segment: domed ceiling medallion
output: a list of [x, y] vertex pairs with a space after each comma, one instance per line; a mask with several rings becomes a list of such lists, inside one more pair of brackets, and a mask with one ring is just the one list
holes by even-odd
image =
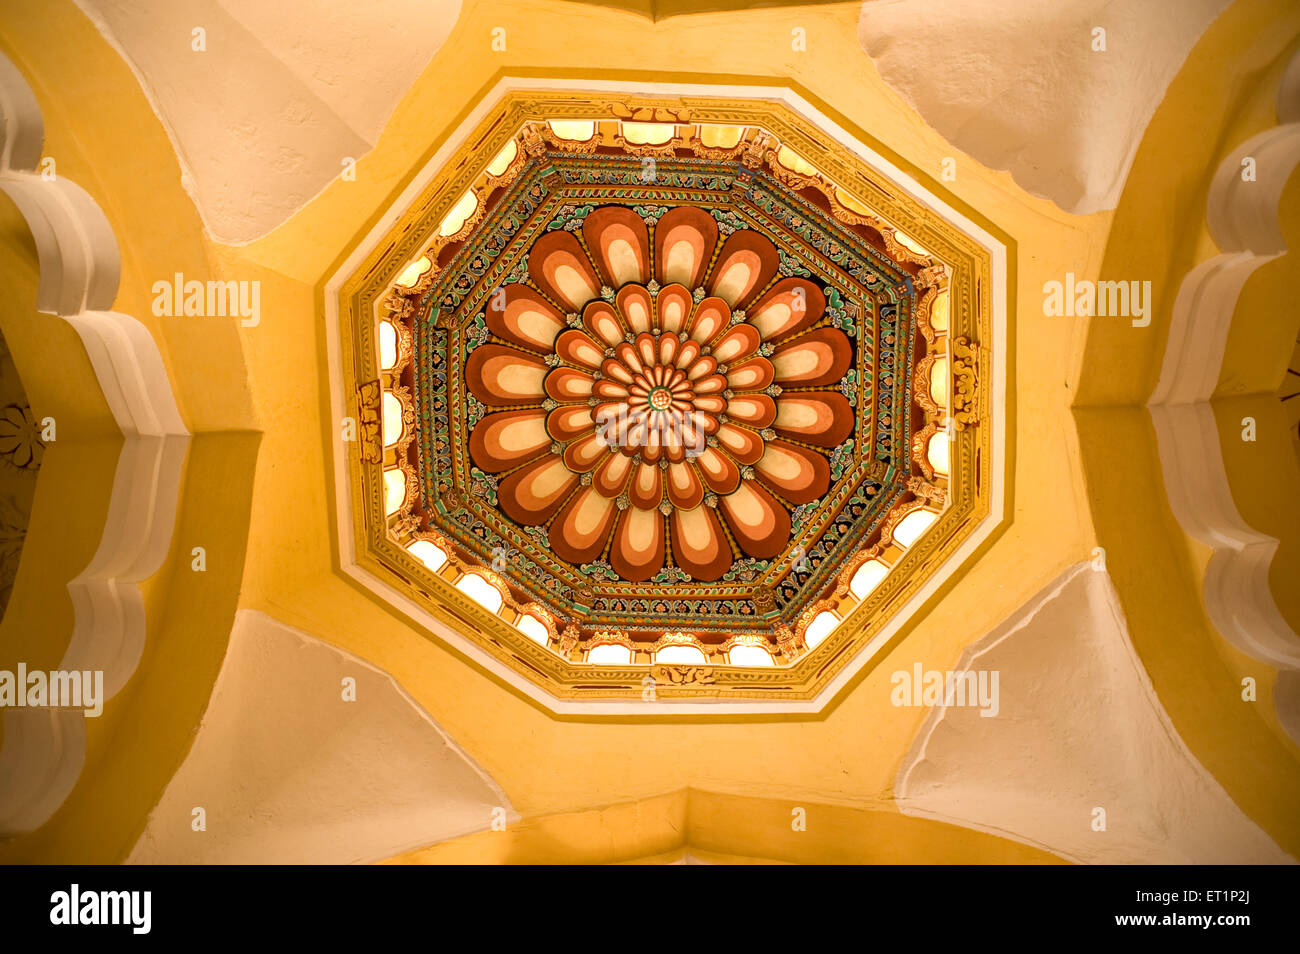
[[553, 92], [507, 94], [432, 177], [339, 290], [342, 390], [359, 426], [355, 442], [344, 436], [356, 563], [524, 680], [557, 700], [809, 700], [825, 689], [990, 512], [989, 348], [992, 316], [991, 254], [778, 102], [623, 98]]

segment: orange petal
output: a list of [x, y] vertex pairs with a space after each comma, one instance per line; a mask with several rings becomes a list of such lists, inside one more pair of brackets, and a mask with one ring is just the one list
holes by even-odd
[[680, 369], [685, 369], [691, 367], [701, 354], [701, 347], [699, 343], [693, 340], [686, 340], [677, 352], [674, 363]]
[[625, 579], [634, 582], [643, 582], [656, 574], [664, 565], [665, 549], [662, 516], [657, 509], [645, 510], [630, 506], [619, 517], [609, 557], [610, 563], [618, 574]]
[[636, 449], [643, 443], [645, 427], [644, 414], [631, 410], [623, 403], [609, 403], [596, 406], [594, 417], [597, 431], [608, 446], [630, 456], [636, 454]]
[[552, 550], [563, 559], [575, 564], [587, 563], [600, 558], [619, 512], [612, 500], [596, 492], [594, 487], [587, 487], [574, 494], [551, 524], [548, 535]]
[[585, 326], [595, 340], [603, 342], [607, 347], [615, 345], [624, 340], [626, 330], [616, 310], [610, 303], [601, 300], [592, 302], [583, 311], [583, 321]]
[[529, 254], [529, 275], [537, 286], [549, 297], [574, 311], [580, 310], [586, 303], [599, 296], [600, 281], [575, 236], [567, 231], [557, 230], [546, 234], [536, 241]]
[[634, 378], [621, 358], [607, 358], [602, 364], [601, 370], [605, 380], [614, 382], [626, 388], [634, 384]]
[[[728, 417], [755, 428], [763, 428], [769, 426], [777, 416], [776, 403], [768, 395], [760, 393], [741, 393], [733, 397], [727, 402], [726, 411]], [[695, 405], [699, 406], [698, 398]]]
[[717, 366], [717, 362], [711, 355], [705, 355], [696, 359], [686, 371], [688, 380], [693, 382], [713, 374], [716, 370]]
[[656, 427], [649, 427], [642, 443], [641, 452], [643, 460], [650, 464], [657, 464], [659, 460], [666, 453], [661, 433]]
[[469, 443], [471, 457], [480, 468], [489, 473], [497, 473], [522, 464], [548, 450], [552, 441], [546, 426], [546, 412], [536, 409], [525, 409], [499, 412], [487, 415], [476, 424], [471, 433]]
[[594, 432], [568, 444], [563, 453], [564, 462], [569, 469], [577, 473], [585, 473], [593, 470], [609, 452], [608, 447], [599, 434]]
[[731, 316], [730, 309], [725, 301], [719, 298], [713, 297], [703, 299], [696, 308], [687, 326], [691, 338], [703, 344], [708, 342], [728, 326]]
[[779, 257], [775, 247], [769, 239], [753, 231], [745, 230], [735, 232], [726, 240], [710, 274], [708, 286], [710, 294], [722, 299], [732, 308], [743, 307], [748, 299], [765, 287], [775, 274], [779, 265]]
[[655, 366], [658, 362], [658, 343], [654, 336], [643, 331], [636, 337], [634, 345], [645, 367], [650, 368]]
[[615, 301], [627, 327], [634, 332], [649, 332], [653, 325], [653, 304], [648, 290], [641, 285], [629, 285], [620, 289], [616, 297]]
[[675, 506], [685, 511], [698, 506], [702, 502], [704, 495], [704, 488], [693, 466], [687, 463], [671, 463], [667, 469], [666, 478], [666, 487], [669, 500]]
[[779, 554], [789, 540], [791, 526], [789, 513], [762, 487], [753, 480], [742, 480], [736, 492], [721, 498], [720, 504], [736, 541], [748, 555], [761, 559], [769, 559]]
[[655, 258], [657, 277], [661, 284], [678, 283], [692, 289], [699, 287], [717, 241], [717, 223], [707, 211], [693, 207], [681, 206], [668, 211], [658, 222], [655, 229]]
[[669, 455], [669, 459], [675, 462], [696, 457], [704, 451], [707, 445], [706, 440], [708, 432], [701, 426], [701, 422], [713, 419], [701, 414], [692, 413], [684, 416], [681, 427], [680, 441], [677, 447], [673, 448]]
[[698, 410], [707, 412], [715, 415], [723, 412], [727, 410], [728, 401], [723, 395], [696, 395], [694, 399], [694, 407]]
[[595, 210], [585, 218], [582, 229], [587, 248], [591, 251], [606, 285], [615, 288], [630, 282], [643, 282], [649, 277], [649, 239], [646, 225], [639, 215], [629, 208], [621, 206], [605, 206]]
[[593, 394], [593, 381], [590, 373], [569, 367], [557, 367], [545, 377], [545, 392], [556, 401], [570, 401], [585, 400]]
[[724, 334], [713, 347], [712, 355], [721, 364], [728, 364], [747, 357], [757, 352], [762, 342], [758, 330], [748, 324], [743, 323], [733, 327]]
[[782, 395], [776, 403], [775, 429], [781, 435], [831, 448], [841, 443], [853, 432], [854, 415], [846, 397], [840, 392], [792, 392]]
[[611, 400], [619, 400], [626, 399], [629, 393], [626, 385], [632, 382], [629, 374], [627, 384], [612, 380], [607, 377], [596, 381], [593, 388], [594, 396]]
[[726, 390], [727, 386], [727, 381], [722, 375], [712, 374], [694, 383], [694, 388], [697, 394], [719, 394]]
[[515, 522], [525, 526], [540, 525], [550, 518], [561, 505], [578, 480], [578, 476], [570, 472], [558, 456], [548, 455], [513, 472], [501, 480], [498, 486], [498, 497], [502, 511]]
[[811, 386], [831, 384], [839, 381], [851, 365], [853, 356], [852, 347], [847, 337], [839, 329], [824, 327], [809, 332], [777, 348], [771, 359], [776, 381], [784, 385]]
[[706, 448], [702, 453], [694, 458], [694, 462], [698, 469], [702, 479], [709, 489], [718, 494], [729, 494], [735, 491], [741, 479], [739, 468], [733, 460], [713, 448]]
[[563, 361], [584, 366], [593, 370], [599, 369], [605, 359], [603, 346], [594, 341], [586, 333], [570, 328], [559, 335], [554, 344], [554, 351]]
[[664, 366], [672, 365], [682, 346], [681, 339], [674, 334], [661, 334], [658, 343], [659, 362]]
[[634, 506], [643, 509], [653, 509], [658, 507], [662, 499], [663, 493], [661, 471], [658, 466], [641, 463], [634, 469], [632, 481], [629, 490], [629, 498]]
[[767, 358], [759, 356], [728, 367], [727, 378], [730, 387], [735, 391], [760, 390], [773, 383], [774, 371], [772, 364]]
[[591, 408], [581, 405], [569, 405], [552, 410], [546, 419], [546, 428], [553, 440], [563, 443], [572, 440], [595, 428]]
[[466, 364], [466, 382], [470, 391], [485, 404], [499, 406], [540, 401], [545, 395], [544, 384], [548, 369], [542, 359], [519, 351], [512, 347], [490, 343], [482, 345], [471, 352]]
[[719, 445], [738, 462], [742, 464], [755, 464], [763, 454], [763, 441], [755, 432], [728, 424], [720, 425], [716, 435]]
[[549, 351], [565, 324], [564, 316], [534, 288], [520, 284], [510, 284], [490, 296], [485, 315], [486, 325], [493, 334], [503, 339], [533, 350]]
[[[615, 347], [616, 359], [625, 366], [627, 370], [635, 374], [645, 372], [645, 367], [641, 360], [639, 352], [631, 343], [625, 342]], [[608, 359], [604, 366], [608, 375], [611, 363]]]
[[828, 490], [830, 482], [829, 462], [822, 454], [784, 441], [776, 440], [767, 443], [762, 457], [755, 466], [755, 470], [765, 482], [790, 503], [796, 505], [807, 503], [820, 497]]
[[717, 516], [711, 507], [697, 507], [691, 510], [679, 510], [672, 513], [671, 532], [674, 561], [697, 580], [708, 581], [718, 580], [733, 563], [733, 555]]
[[631, 458], [620, 454], [610, 454], [608, 458], [598, 466], [593, 475], [593, 484], [605, 497], [616, 498], [623, 493], [633, 469], [634, 462]]
[[776, 283], [749, 312], [747, 321], [759, 332], [764, 340], [780, 339], [789, 336], [814, 324], [821, 318], [825, 308], [825, 296], [821, 289], [811, 282], [802, 278], [786, 278]]
[[706, 435], [710, 435], [717, 432], [719, 425], [717, 418], [707, 414], [693, 412], [688, 416], [688, 420], [699, 430]]
[[684, 286], [679, 284], [670, 284], [660, 290], [657, 300], [658, 327], [665, 331], [678, 332], [685, 328], [693, 307], [692, 293]]

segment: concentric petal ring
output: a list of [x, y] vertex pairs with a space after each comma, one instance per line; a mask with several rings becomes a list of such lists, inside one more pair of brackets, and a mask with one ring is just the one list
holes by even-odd
[[[825, 496], [832, 482], [827, 454], [853, 431], [853, 411], [844, 395], [828, 388], [840, 382], [853, 360], [853, 344], [839, 329], [821, 324], [827, 303], [821, 289], [809, 279], [777, 277], [778, 255], [770, 240], [755, 231], [733, 231], [717, 251], [718, 223], [704, 210], [681, 206], [663, 215], [652, 230], [631, 208], [606, 205], [584, 219], [581, 244], [572, 232], [557, 230], [541, 236], [530, 253], [527, 283], [508, 284], [484, 311], [493, 338], [471, 350], [464, 369], [469, 392], [489, 409], [470, 432], [470, 456], [483, 471], [503, 475], [496, 486], [502, 513], [523, 526], [544, 525], [554, 554], [576, 565], [605, 558], [621, 578], [635, 583], [652, 579], [669, 560], [699, 581], [722, 579], [738, 554], [770, 560], [791, 538], [790, 508]], [[749, 306], [750, 314], [741, 322], [732, 309]]]

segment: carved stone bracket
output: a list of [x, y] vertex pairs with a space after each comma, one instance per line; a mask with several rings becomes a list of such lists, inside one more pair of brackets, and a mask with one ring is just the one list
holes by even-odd
[[925, 503], [938, 509], [942, 509], [947, 500], [947, 492], [943, 489], [932, 484], [919, 476], [913, 476], [907, 483], [908, 490]]

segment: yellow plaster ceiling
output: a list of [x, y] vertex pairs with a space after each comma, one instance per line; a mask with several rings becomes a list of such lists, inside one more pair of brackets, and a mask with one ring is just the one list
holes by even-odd
[[[409, 853], [389, 843], [398, 860], [673, 860], [690, 852], [726, 859], [1028, 861], [1068, 853], [1064, 839], [1027, 847], [1025, 832], [995, 834], [918, 817], [898, 791], [899, 772], [928, 719], [927, 708], [891, 702], [895, 671], [953, 669], [969, 647], [1038, 600], [1064, 572], [1101, 561], [1120, 614], [1089, 597], [1067, 607], [1129, 647], [1150, 684], [1152, 703], [1189, 753], [1161, 783], [1203, 770], [1245, 826], [1294, 857], [1300, 850], [1300, 752], [1277, 716], [1278, 671], [1227, 642], [1208, 617], [1201, 598], [1212, 549], [1186, 533], [1170, 505], [1147, 400], [1157, 384], [1179, 282], [1216, 249], [1202, 221], [1219, 148], [1276, 126], [1275, 94], [1300, 31], [1300, 14], [1284, 2], [1236, 2], [1206, 31], [1152, 117], [1115, 210], [1073, 216], [951, 146], [885, 83], [857, 41], [858, 4], [747, 11], [742, 32], [726, 10], [659, 21], [561, 0], [466, 5], [445, 43], [403, 95], [352, 179], [335, 178], [272, 231], [241, 246], [214, 241], [181, 181], [182, 165], [163, 125], [120, 55], [71, 2], [5, 10], [0, 45], [30, 83], [45, 119], [44, 153], [102, 209], [121, 254], [121, 280], [111, 308], [136, 320], [156, 347], [189, 434], [171, 532], [139, 589], [146, 643], [133, 676], [87, 728], [76, 782], [46, 820], [0, 845], [5, 861], [121, 861], [129, 855], [180, 769], [202, 769], [193, 741], [226, 660], [237, 612], [257, 612], [382, 671], [498, 785], [521, 820], [497, 843], [489, 829]], [[347, 482], [331, 455], [341, 423], [330, 402], [327, 288], [360, 237], [375, 229], [504, 75], [542, 80], [629, 80], [789, 89], [1010, 249], [1009, 303], [1006, 525], [906, 617], [889, 643], [816, 713], [627, 716], [554, 712], [460, 648], [436, 637], [343, 571], [349, 547], [334, 507]], [[0, 628], [0, 665], [57, 665], [72, 641], [78, 613], [65, 586], [92, 562], [109, 512], [122, 432], [74, 326], [36, 310], [37, 258], [17, 208], [5, 203], [4, 269], [20, 281], [0, 320], [35, 411], [59, 418], [60, 440], [46, 452], [15, 592]], [[1280, 541], [1268, 579], [1279, 616], [1296, 630], [1297, 472], [1288, 428], [1263, 426], [1255, 444], [1239, 441], [1241, 416], [1283, 422], [1277, 379], [1257, 358], [1267, 304], [1289, 294], [1295, 271], [1282, 258], [1257, 270], [1244, 289], [1213, 405], [1230, 493], [1248, 524]], [[1064, 275], [1150, 276], [1158, 304], [1150, 328], [1044, 317], [1041, 289]], [[260, 281], [261, 323], [154, 316], [152, 285], [179, 272], [192, 279]], [[993, 758], [1012, 760], [992, 719], [973, 719]], [[815, 822], [806, 841], [795, 841], [789, 818], [801, 806]], [[1280, 204], [1288, 240], [1296, 241], [1294, 184]], [[1238, 102], [1223, 64], [1257, 84]], [[1025, 792], [1006, 779], [993, 807], [1013, 806]], [[1152, 242], [1152, 222], [1196, 223]], [[1242, 678], [1258, 680], [1258, 702], [1242, 702]], [[1210, 857], [1209, 840], [1191, 832], [1188, 851]], [[1027, 743], [1069, 747], [1070, 730]], [[1105, 776], [1120, 797], [1135, 795], [1127, 778]], [[805, 30], [809, 53], [790, 49], [793, 29]], [[492, 29], [505, 26], [506, 49], [491, 49]], [[956, 156], [956, 178], [942, 179], [942, 159]], [[206, 569], [194, 571], [193, 547], [205, 548]], [[1229, 824], [1209, 808], [1199, 825]]]

